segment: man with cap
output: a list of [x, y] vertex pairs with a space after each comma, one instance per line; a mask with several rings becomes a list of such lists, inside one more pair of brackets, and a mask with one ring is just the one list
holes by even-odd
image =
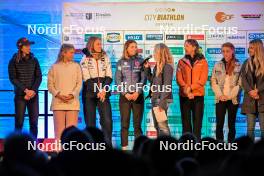
[[15, 111], [15, 129], [20, 131], [23, 127], [24, 117], [26, 108], [27, 108], [29, 117], [30, 131], [33, 136], [37, 138], [38, 130], [39, 101], [38, 98], [38, 89], [41, 83], [42, 79], [42, 75], [39, 63], [36, 57], [30, 52], [31, 50], [30, 45], [35, 43], [33, 41], [29, 41], [28, 39], [23, 37], [17, 41], [17, 45], [18, 51], [13, 56], [9, 63], [8, 68], [10, 82], [14, 85], [15, 99], [14, 97]]

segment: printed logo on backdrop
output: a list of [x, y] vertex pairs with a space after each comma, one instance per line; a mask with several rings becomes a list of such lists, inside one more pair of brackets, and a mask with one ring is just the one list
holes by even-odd
[[166, 25], [170, 25], [171, 26], [176, 24], [176, 22], [180, 21], [184, 21], [185, 19], [185, 14], [182, 13], [177, 11], [175, 8], [155, 8], [154, 11], [150, 12], [149, 12], [146, 14], [144, 14], [144, 21], [149, 22], [153, 22], [155, 26], [160, 26], [165, 24], [166, 22]]
[[170, 34], [166, 35], [166, 40], [184, 40], [184, 35], [175, 35]]
[[225, 39], [225, 35], [223, 34], [211, 34], [206, 36], [206, 40], [224, 40]]
[[141, 41], [143, 40], [143, 35], [141, 34], [126, 34], [125, 37], [126, 40], [130, 40]]
[[146, 40], [163, 40], [163, 34], [146, 34]]
[[241, 14], [241, 17], [246, 20], [259, 20], [262, 16], [263, 18], [263, 14]]
[[92, 37], [97, 37], [102, 39], [102, 34], [85, 34], [84, 37], [84, 41], [87, 42], [88, 42], [89, 38]]
[[246, 32], [242, 31], [244, 32], [240, 32], [239, 34], [229, 35], [226, 36], [227, 42], [230, 42], [236, 45], [237, 44], [246, 44], [247, 42], [247, 37]]
[[230, 35], [232, 36], [227, 36], [227, 39], [232, 40], [242, 40], [246, 39], [246, 36], [244, 35]]
[[[210, 54], [221, 54], [221, 48], [207, 48], [207, 53]], [[238, 48], [235, 48], [235, 54], [245, 54], [245, 48], [240, 47], [236, 47]]]
[[221, 48], [207, 48], [207, 53], [210, 54], [221, 54]]
[[234, 16], [233, 14], [227, 14], [223, 12], [217, 12], [215, 16], [215, 20], [219, 23], [222, 23], [228, 20], [230, 20], [235, 17]]
[[65, 17], [69, 17], [75, 19], [75, 20], [79, 20], [84, 19], [85, 15], [84, 13], [76, 13], [70, 12], [72, 13], [65, 14]]
[[85, 14], [85, 19], [88, 20], [95, 20], [93, 21], [97, 20], [110, 18], [112, 16], [111, 13], [103, 12], [88, 12], [86, 13]]
[[171, 51], [172, 55], [183, 55], [184, 51], [183, 47], [169, 47], [170, 51]]
[[84, 38], [78, 35], [74, 35], [68, 36], [64, 35], [66, 36], [63, 36], [63, 41], [68, 43], [75, 44], [82, 44], [84, 42]]
[[263, 40], [264, 38], [264, 33], [249, 33], [248, 38], [248, 39], [252, 40], [256, 39], [260, 39]]
[[107, 42], [112, 43], [117, 43], [121, 41], [121, 37], [120, 33], [107, 33], [107, 34], [106, 38]]
[[187, 39], [191, 39], [200, 40], [204, 40], [205, 36], [204, 38], [204, 35], [187, 35]]

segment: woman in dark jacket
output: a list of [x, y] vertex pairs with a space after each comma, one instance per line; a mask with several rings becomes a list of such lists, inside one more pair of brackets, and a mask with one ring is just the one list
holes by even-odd
[[242, 80], [242, 87], [244, 90], [244, 98], [242, 106], [242, 113], [247, 115], [247, 134], [254, 140], [255, 136], [254, 134], [256, 119], [258, 116], [261, 132], [261, 137], [264, 138], [264, 52], [263, 43], [261, 40], [257, 39], [253, 40], [249, 43], [249, 57], [244, 63], [241, 70]]
[[120, 113], [121, 119], [121, 142], [122, 150], [128, 150], [128, 128], [129, 130], [131, 112], [132, 110], [133, 116], [134, 136], [136, 138], [142, 135], [142, 130], [141, 126], [144, 110], [144, 97], [142, 89], [146, 81], [145, 75], [143, 69], [141, 68], [143, 60], [138, 54], [138, 50], [136, 41], [132, 40], [127, 40], [124, 45], [123, 54], [121, 59], [117, 62], [116, 66], [115, 81], [117, 86], [121, 87], [120, 93], [119, 104]]
[[9, 78], [11, 82], [14, 86], [15, 96], [15, 130], [21, 130], [23, 126], [25, 110], [27, 108], [29, 116], [30, 131], [34, 137], [37, 137], [38, 129], [39, 102], [38, 97], [38, 89], [41, 83], [42, 79], [42, 75], [38, 61], [30, 51], [30, 45], [35, 43], [25, 38], [20, 38], [17, 42], [18, 51], [13, 57], [10, 61], [8, 66]]
[[148, 79], [151, 83], [151, 88], [150, 95], [153, 109], [152, 110], [153, 118], [155, 127], [157, 131], [158, 136], [163, 135], [170, 135], [170, 129], [169, 129], [167, 116], [168, 104], [172, 102], [172, 89], [173, 67], [173, 58], [168, 48], [165, 44], [161, 43], [160, 44], [156, 44], [154, 50], [154, 58], [156, 62], [156, 66], [155, 66], [152, 74], [149, 65], [149, 63], [144, 64], [145, 69], [144, 69]]

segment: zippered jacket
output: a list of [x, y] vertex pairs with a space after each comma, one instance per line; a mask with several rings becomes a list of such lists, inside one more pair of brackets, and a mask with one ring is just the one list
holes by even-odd
[[[87, 90], [86, 95], [94, 97], [96, 97], [98, 92], [101, 90], [97, 88], [104, 88], [108, 89], [110, 85], [112, 82], [112, 72], [111, 63], [109, 58], [107, 55], [103, 55], [103, 57], [97, 60], [91, 56], [88, 56], [84, 55], [80, 63], [82, 71], [82, 75], [84, 82], [84, 88]], [[110, 91], [108, 91], [106, 95], [110, 96]]]
[[176, 79], [179, 86], [180, 96], [184, 97], [188, 97], [187, 96], [185, 92], [185, 89], [190, 86], [191, 88], [191, 92], [192, 92], [194, 96], [204, 96], [205, 94], [205, 85], [207, 81], [208, 77], [208, 64], [205, 58], [204, 57], [200, 58], [197, 58], [193, 65], [191, 64], [190, 59], [186, 58], [186, 55], [185, 57], [179, 60], [176, 73]]
[[146, 83], [146, 79], [147, 80], [143, 69], [141, 68], [143, 67], [142, 65], [143, 59], [139, 56], [134, 56], [128, 59], [122, 58], [117, 62], [116, 68], [116, 72], [115, 77], [116, 85], [117, 85], [123, 88], [121, 89], [120, 90], [121, 94], [124, 95], [127, 93], [130, 93], [137, 92], [140, 94], [144, 93], [143, 92], [143, 87]]

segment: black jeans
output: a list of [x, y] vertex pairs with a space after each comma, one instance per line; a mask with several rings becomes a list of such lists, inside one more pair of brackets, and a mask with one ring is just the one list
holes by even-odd
[[23, 127], [24, 119], [26, 108], [27, 108], [28, 113], [29, 117], [30, 133], [36, 138], [37, 138], [38, 130], [38, 125], [39, 107], [39, 101], [38, 94], [36, 94], [35, 97], [27, 101], [23, 98], [25, 97], [20, 95], [15, 95], [14, 101], [15, 105], [15, 130], [21, 131]]
[[91, 127], [96, 127], [96, 107], [98, 107], [98, 111], [100, 116], [100, 123], [102, 130], [104, 133], [107, 140], [111, 143], [112, 141], [112, 113], [110, 101], [108, 96], [103, 103], [102, 101], [101, 103], [100, 99], [92, 97], [86, 96], [84, 96], [83, 99], [83, 103], [84, 117], [86, 125], [86, 126]]
[[220, 103], [216, 103], [216, 139], [224, 141], [223, 128], [225, 120], [226, 110], [228, 114], [228, 126], [229, 130], [228, 135], [228, 142], [232, 142], [235, 138], [236, 132], [235, 126], [236, 116], [238, 108], [238, 105], [234, 105], [231, 100], [229, 100], [225, 102], [221, 101], [218, 102]]
[[180, 97], [180, 106], [182, 122], [182, 132], [183, 134], [187, 132], [193, 133], [197, 138], [198, 140], [201, 139], [201, 134], [202, 122], [204, 110], [204, 97], [202, 96], [197, 96], [190, 100], [188, 97]]
[[125, 96], [121, 95], [120, 94], [119, 105], [121, 117], [121, 145], [123, 146], [127, 146], [128, 144], [128, 132], [130, 124], [130, 120], [131, 110], [133, 111], [133, 120], [134, 134], [135, 138], [136, 138], [142, 135], [142, 130], [141, 125], [143, 116], [144, 108], [144, 98], [142, 94], [141, 93], [136, 101], [130, 101], [125, 98]]

